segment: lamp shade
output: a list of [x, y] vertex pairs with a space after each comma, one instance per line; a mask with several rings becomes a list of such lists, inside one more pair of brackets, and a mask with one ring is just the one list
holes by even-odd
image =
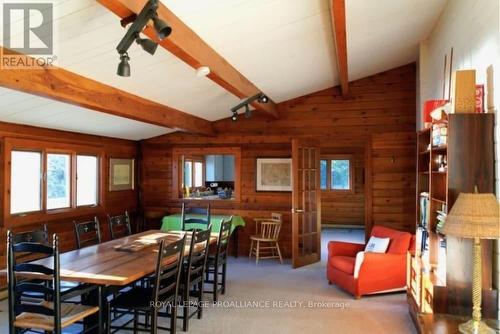
[[461, 193], [447, 216], [446, 221], [441, 231], [445, 234], [462, 238], [496, 239], [500, 239], [500, 214], [499, 216], [500, 207], [499, 203], [494, 194]]

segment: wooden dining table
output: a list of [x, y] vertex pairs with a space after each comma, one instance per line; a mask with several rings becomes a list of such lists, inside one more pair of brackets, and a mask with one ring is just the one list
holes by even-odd
[[[66, 281], [86, 283], [102, 286], [102, 296], [93, 295], [87, 298], [86, 304], [98, 305], [99, 299], [103, 300], [112, 291], [128, 285], [155, 272], [159, 240], [164, 238], [167, 243], [180, 240], [186, 232], [186, 243], [184, 255], [188, 255], [191, 232], [174, 231], [164, 232], [160, 230], [151, 230], [140, 233], [71, 251], [60, 254], [60, 275], [61, 281]], [[52, 268], [54, 259], [50, 257], [29, 262]], [[44, 277], [40, 274], [31, 274], [19, 273], [20, 277], [38, 279]], [[217, 243], [218, 233], [211, 233], [210, 244]], [[6, 276], [8, 272], [4, 269], [0, 271], [0, 276]], [[107, 312], [103, 312], [104, 318]]]

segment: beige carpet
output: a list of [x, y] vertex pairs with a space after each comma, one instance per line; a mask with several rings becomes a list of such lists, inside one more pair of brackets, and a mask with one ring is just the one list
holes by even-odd
[[[246, 258], [231, 259], [229, 266], [227, 294], [221, 298], [221, 306], [206, 308], [203, 319], [190, 321], [189, 333], [234, 333], [241, 334], [314, 333], [383, 334], [416, 333], [408, 313], [405, 293], [366, 297], [356, 300], [336, 287], [328, 285], [325, 275], [325, 253], [322, 262], [299, 269], [292, 270], [289, 263], [280, 266], [277, 262], [269, 261], [261, 263], [257, 266]], [[328, 240], [346, 240], [362, 242], [363, 238], [362, 232], [349, 230], [330, 230], [323, 233], [324, 244]], [[6, 332], [7, 324], [6, 301], [0, 302], [0, 333]], [[180, 330], [180, 320], [177, 326]]]

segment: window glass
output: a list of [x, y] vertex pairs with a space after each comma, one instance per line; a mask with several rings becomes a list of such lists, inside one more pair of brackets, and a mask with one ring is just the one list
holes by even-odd
[[202, 187], [203, 185], [203, 163], [201, 162], [194, 162], [194, 187]]
[[77, 206], [97, 205], [98, 195], [98, 160], [96, 156], [91, 156], [77, 155]]
[[327, 189], [327, 162], [329, 161], [325, 160], [320, 160], [320, 183], [321, 189]]
[[12, 151], [11, 156], [11, 190], [10, 188], [11, 199], [10, 212], [13, 214], [26, 212], [39, 211], [41, 210], [41, 166], [42, 156], [40, 152], [16, 151]]
[[187, 187], [192, 187], [192, 161], [185, 161], [184, 170], [184, 186]]
[[47, 154], [47, 210], [54, 209], [65, 208], [70, 207], [70, 155], [64, 154]]
[[346, 190], [350, 189], [350, 160], [331, 160], [331, 188], [335, 190]]

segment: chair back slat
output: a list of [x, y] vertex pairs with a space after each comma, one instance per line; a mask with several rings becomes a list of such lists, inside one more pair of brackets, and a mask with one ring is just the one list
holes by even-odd
[[37, 243], [44, 244], [48, 244], [48, 229], [46, 224], [44, 224], [42, 230], [36, 230], [26, 231], [20, 232], [13, 234], [13, 240], [14, 244], [25, 242]]
[[[184, 231], [189, 230], [193, 230], [192, 225], [195, 224], [203, 225], [203, 229], [207, 229], [211, 223], [210, 204], [205, 207], [187, 207], [186, 203], [182, 203], [181, 210], [181, 216], [182, 230]], [[190, 217], [189, 214], [194, 215], [202, 215], [202, 217]]]
[[14, 269], [16, 272], [37, 273], [37, 274], [52, 275], [54, 274], [54, 270], [45, 266], [39, 264], [27, 263], [22, 263], [14, 265]]
[[174, 296], [174, 300], [177, 300], [179, 283], [183, 259], [184, 257], [184, 249], [186, 237], [185, 234], [182, 239], [167, 244], [167, 239], [163, 239], [160, 241], [153, 286], [153, 294], [152, 299], [154, 302], [165, 301], [169, 296]]
[[78, 222], [74, 222], [75, 234], [76, 234], [77, 248], [80, 248], [93, 245], [100, 244], [101, 242], [101, 236], [99, 222], [97, 217], [94, 217], [94, 219], [89, 221]]
[[121, 215], [112, 216], [108, 215], [108, 222], [110, 233], [111, 239], [115, 239], [131, 235], [132, 234], [131, 229], [130, 217], [126, 210], [125, 213]]
[[281, 227], [281, 222], [273, 221], [265, 221], [261, 223], [261, 235], [260, 233], [261, 238], [272, 240], [276, 240], [278, 239]]

